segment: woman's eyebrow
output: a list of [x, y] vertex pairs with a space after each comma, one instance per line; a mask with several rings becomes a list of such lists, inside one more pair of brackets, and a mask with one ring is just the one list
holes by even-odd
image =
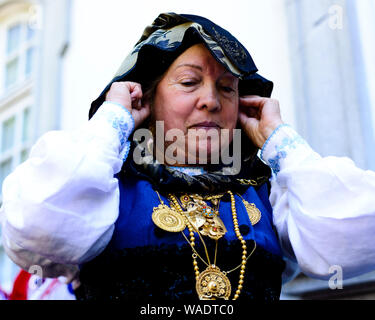
[[201, 71], [203, 71], [203, 68], [201, 66], [193, 64], [185, 63], [184, 64], [178, 65], [175, 69], [175, 70], [181, 67], [189, 67], [197, 69]]
[[233, 81], [237, 81], [235, 80], [238, 79], [237, 77], [233, 76], [233, 74], [229, 71], [224, 71], [222, 75], [218, 78], [222, 79], [225, 78], [229, 79]]
[[[189, 67], [197, 69], [202, 72], [203, 72], [203, 68], [199, 65], [188, 63], [184, 63], [179, 65], [173, 70], [177, 70], [178, 68], [185, 67]], [[233, 76], [235, 78], [230, 71], [226, 70], [220, 75], [220, 78], [222, 78], [226, 76]]]

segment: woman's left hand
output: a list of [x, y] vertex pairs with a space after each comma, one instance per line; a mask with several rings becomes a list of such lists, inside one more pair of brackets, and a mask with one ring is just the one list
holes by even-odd
[[267, 139], [278, 126], [283, 123], [281, 117], [279, 103], [277, 100], [258, 96], [244, 96], [240, 97], [239, 106], [239, 119], [242, 126], [248, 136], [258, 148], [262, 148]]

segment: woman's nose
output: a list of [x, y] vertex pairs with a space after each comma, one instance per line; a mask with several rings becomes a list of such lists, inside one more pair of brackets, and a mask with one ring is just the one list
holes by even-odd
[[207, 109], [207, 111], [213, 112], [218, 111], [221, 109], [221, 105], [218, 91], [217, 90], [216, 86], [210, 85], [209, 87], [208, 85], [201, 89], [201, 94], [197, 108], [202, 109]]

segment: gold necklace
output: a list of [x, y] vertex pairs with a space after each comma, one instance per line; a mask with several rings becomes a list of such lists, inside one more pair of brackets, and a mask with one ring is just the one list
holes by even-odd
[[[237, 289], [232, 300], [237, 300], [243, 287], [244, 278], [246, 266], [246, 262], [256, 249], [256, 243], [254, 240], [254, 248], [248, 257], [247, 255], [247, 249], [246, 242], [240, 233], [235, 205], [235, 199], [232, 192], [228, 191], [231, 197], [231, 205], [234, 228], [237, 237], [241, 242], [243, 251], [242, 256], [242, 262], [236, 267], [228, 272], [222, 271], [216, 266], [217, 242], [216, 238], [215, 257], [214, 264], [211, 264], [206, 246], [204, 241], [200, 234], [199, 230], [195, 229], [201, 239], [204, 248], [208, 262], [207, 264], [199, 255], [195, 249], [194, 225], [190, 221], [190, 217], [186, 215], [188, 228], [190, 237], [190, 243], [183, 232], [182, 233], [185, 238], [192, 248], [193, 250], [193, 264], [195, 272], [196, 282], [196, 290], [200, 299], [206, 300], [210, 300], [218, 298], [222, 298], [228, 300], [231, 294], [231, 285], [229, 280], [227, 274], [236, 270], [241, 267], [239, 280]], [[181, 215], [185, 215], [175, 195], [169, 194], [169, 197], [174, 206]], [[199, 257], [207, 266], [206, 270], [200, 273], [196, 257]]]

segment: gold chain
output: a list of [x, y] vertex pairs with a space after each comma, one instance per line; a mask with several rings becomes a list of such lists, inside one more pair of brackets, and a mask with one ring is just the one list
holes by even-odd
[[[190, 222], [190, 218], [186, 215], [184, 215], [184, 213], [181, 207], [178, 202], [177, 198], [173, 195], [169, 193], [169, 197], [174, 206], [182, 216], [183, 214], [187, 219], [187, 226], [189, 231], [190, 239], [190, 243], [187, 239], [185, 235], [182, 230], [181, 232], [185, 238], [192, 248], [194, 253], [193, 252], [192, 258], [193, 256], [193, 263], [195, 274], [196, 280], [198, 280], [199, 274], [200, 274], [198, 264], [196, 259], [197, 255], [202, 261], [204, 261], [197, 252], [195, 248], [195, 244], [194, 227], [192, 223]], [[208, 259], [208, 265], [210, 265], [210, 261], [208, 255], [207, 249], [204, 243], [202, 237], [201, 239], [204, 246], [205, 252]], [[198, 230], [195, 231], [200, 235]]]
[[[173, 204], [176, 209], [179, 213], [187, 218], [187, 226], [189, 231], [190, 239], [190, 243], [182, 230], [181, 232], [186, 240], [190, 245], [193, 251], [193, 263], [196, 279], [197, 281], [200, 274], [198, 264], [196, 258], [199, 257], [207, 266], [211, 265], [206, 245], [199, 231], [195, 229], [193, 224], [190, 222], [190, 218], [185, 214], [175, 195], [169, 193], [168, 197]], [[251, 253], [247, 257], [247, 249], [246, 242], [243, 238], [240, 232], [239, 228], [234, 196], [232, 192], [228, 191], [230, 195], [231, 199], [231, 205], [234, 228], [237, 237], [241, 242], [243, 251], [242, 256], [242, 260], [240, 264], [236, 267], [226, 272], [222, 272], [225, 274], [231, 273], [241, 267], [238, 285], [237, 289], [233, 298], [233, 300], [237, 300], [239, 296], [243, 287], [246, 264], [247, 261], [254, 252], [256, 248], [256, 243], [254, 239], [254, 246]], [[204, 247], [208, 263], [199, 255], [195, 248], [195, 240], [194, 231], [198, 233]], [[216, 199], [220, 199], [223, 195], [217, 196], [211, 196], [210, 199], [207, 197], [203, 199], [207, 200]], [[214, 264], [216, 265], [217, 247], [218, 243], [216, 239]]]
[[223, 197], [224, 195], [225, 194], [213, 195], [203, 196], [196, 194], [192, 194], [188, 196], [192, 197], [190, 198], [202, 200], [207, 200], [209, 201], [213, 199], [219, 199]]
[[246, 242], [243, 238], [240, 232], [238, 222], [236, 209], [235, 204], [235, 199], [233, 193], [230, 191], [228, 191], [231, 197], [231, 204], [232, 214], [234, 226], [234, 230], [238, 239], [239, 239], [242, 245], [242, 250], [243, 248], [241, 267], [239, 280], [237, 289], [234, 296], [233, 300], [237, 300], [239, 296], [243, 287], [244, 278], [246, 266], [247, 259], [246, 254], [247, 256], [247, 249]]

